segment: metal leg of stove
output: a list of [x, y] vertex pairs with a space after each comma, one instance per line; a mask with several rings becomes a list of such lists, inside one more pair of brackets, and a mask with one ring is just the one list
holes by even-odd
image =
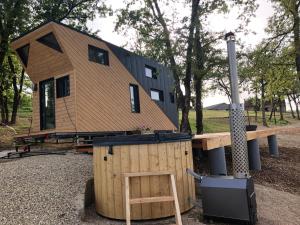
[[248, 152], [249, 168], [251, 170], [260, 171], [261, 169], [261, 164], [260, 153], [258, 141], [257, 139], [253, 139], [255, 140], [251, 140], [247, 141]]
[[267, 137], [268, 139], [269, 151], [270, 155], [275, 157], [279, 157], [279, 153], [278, 148], [277, 139], [276, 135], [272, 135]]
[[221, 148], [216, 148], [208, 151], [208, 154], [210, 166], [210, 171], [211, 175], [227, 175], [227, 169], [226, 164], [225, 151], [224, 147], [219, 147]]

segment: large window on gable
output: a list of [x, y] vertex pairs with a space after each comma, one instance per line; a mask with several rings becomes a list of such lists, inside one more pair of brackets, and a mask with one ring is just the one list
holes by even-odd
[[30, 45], [28, 44], [25, 45], [17, 49], [16, 50], [16, 51], [20, 58], [23, 64], [27, 67], [28, 62], [29, 52]]
[[57, 98], [65, 97], [70, 95], [70, 86], [69, 75], [56, 79], [56, 94]]
[[162, 90], [155, 89], [151, 89], [150, 91], [151, 99], [157, 101], [164, 101], [164, 95]]
[[105, 65], [109, 65], [109, 60], [108, 51], [105, 50], [91, 45], [88, 45], [88, 56], [90, 61]]
[[138, 86], [134, 84], [130, 84], [129, 86], [130, 90], [130, 97], [131, 107], [131, 111], [135, 113], [140, 113], [140, 108], [139, 95], [139, 91]]
[[54, 32], [51, 32], [37, 39], [37, 41], [57, 51], [62, 52], [62, 51], [58, 42], [54, 34], [52, 33]]
[[146, 65], [145, 66], [145, 76], [150, 78], [157, 79], [157, 72], [156, 68]]

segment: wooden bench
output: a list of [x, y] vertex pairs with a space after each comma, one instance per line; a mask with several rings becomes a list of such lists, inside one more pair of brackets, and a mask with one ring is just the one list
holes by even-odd
[[[201, 150], [208, 151], [209, 163], [210, 161], [211, 174], [216, 175], [226, 175], [227, 172], [224, 146], [231, 146], [231, 137], [230, 132], [224, 132], [222, 133], [215, 133], [199, 135], [195, 135], [192, 139], [192, 148], [195, 150]], [[300, 128], [282, 127], [275, 128], [271, 128], [254, 131], [249, 131], [246, 133], [248, 149], [249, 157], [249, 165], [251, 170], [261, 170], [261, 165], [260, 161], [258, 139], [268, 137], [269, 150], [270, 154], [277, 157], [279, 155], [278, 151], [277, 140], [276, 135], [280, 133], [296, 133], [300, 132]]]
[[[225, 132], [221, 133], [212, 133], [200, 135], [195, 135], [192, 140], [192, 147], [196, 149], [208, 150], [212, 150], [220, 147], [229, 146], [231, 145], [231, 137], [230, 132]], [[281, 133], [293, 133], [300, 132], [300, 128], [269, 128], [267, 129], [260, 130], [254, 131], [248, 131], [247, 134], [247, 141], [267, 137]]]

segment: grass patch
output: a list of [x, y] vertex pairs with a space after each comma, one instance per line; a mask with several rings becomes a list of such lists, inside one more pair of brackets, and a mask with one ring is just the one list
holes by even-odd
[[[203, 119], [204, 129], [204, 133], [226, 132], [230, 130], [229, 119], [229, 111], [221, 110], [204, 110], [203, 113], [204, 118]], [[279, 120], [279, 114], [276, 116], [277, 118], [275, 123], [274, 117], [272, 120], [268, 120], [269, 116], [270, 116], [270, 112], [266, 112], [267, 122], [269, 126], [283, 126], [295, 123], [297, 120], [292, 118], [291, 113], [288, 112], [284, 113], [284, 120]], [[250, 123], [250, 124], [261, 125], [262, 125], [262, 121], [261, 112], [258, 112], [258, 114], [257, 123], [255, 120], [255, 112], [253, 111], [249, 111]], [[194, 110], [191, 110], [189, 114], [189, 119], [191, 127], [193, 133], [196, 133], [196, 114]], [[179, 122], [181, 119], [181, 112], [179, 112]], [[248, 118], [246, 122], [247, 124], [248, 122]]]

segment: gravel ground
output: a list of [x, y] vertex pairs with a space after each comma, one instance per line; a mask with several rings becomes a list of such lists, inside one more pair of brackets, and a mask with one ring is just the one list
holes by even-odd
[[[300, 225], [300, 196], [281, 191], [275, 190], [275, 189], [256, 184], [255, 187], [257, 197], [258, 213], [258, 221], [257, 225]], [[83, 223], [85, 225], [122, 225], [125, 223], [121, 221], [109, 220], [100, 216], [96, 214], [94, 208], [91, 207], [88, 211], [87, 222]], [[188, 212], [182, 215], [182, 220], [184, 225], [203, 225], [208, 224], [203, 222], [201, 217], [202, 211], [198, 206]], [[166, 225], [175, 224], [175, 220], [172, 218], [168, 219], [158, 220], [143, 222], [133, 222], [133, 224], [140, 225]], [[226, 225], [228, 224], [218, 223], [218, 224], [210, 222], [209, 225]]]
[[59, 156], [55, 155], [30, 157], [3, 163], [0, 163], [0, 224], [3, 225], [38, 225], [49, 224], [53, 225], [66, 224], [79, 224], [76, 206], [76, 197], [85, 190], [85, 183], [92, 175], [92, 157], [89, 155], [79, 155], [69, 152], [64, 156]]
[[[73, 225], [119, 225], [124, 224], [124, 222], [109, 220], [97, 215], [92, 207], [87, 210], [88, 214], [85, 222], [80, 221], [78, 214], [78, 209], [77, 204], [79, 195], [84, 193], [85, 183], [92, 175], [92, 157], [89, 155], [83, 155], [75, 154], [71, 150], [64, 156], [53, 155], [45, 156], [37, 156], [4, 162], [0, 161], [0, 225], [49, 225], [58, 225], [62, 224]], [[268, 182], [262, 184], [266, 186], [256, 184], [256, 189], [258, 209], [258, 225], [300, 225], [300, 196], [296, 189], [288, 189], [291, 193], [273, 189]], [[282, 163], [276, 159], [262, 155], [262, 157], [268, 159], [272, 168], [274, 163], [282, 165], [294, 163], [295, 168], [299, 168], [299, 158], [295, 158], [291, 161], [285, 161], [297, 154], [297, 150], [291, 150], [290, 154], [282, 154]], [[183, 223], [186, 225], [200, 225], [205, 224], [199, 221], [201, 210], [199, 208], [195, 208], [183, 215]], [[134, 224], [153, 225], [174, 224], [174, 219], [168, 219], [164, 220], [156, 220], [151, 222], [133, 223]], [[281, 185], [275, 189], [285, 190]], [[273, 182], [277, 183], [276, 178]], [[298, 142], [299, 144], [300, 140], [298, 136]]]

